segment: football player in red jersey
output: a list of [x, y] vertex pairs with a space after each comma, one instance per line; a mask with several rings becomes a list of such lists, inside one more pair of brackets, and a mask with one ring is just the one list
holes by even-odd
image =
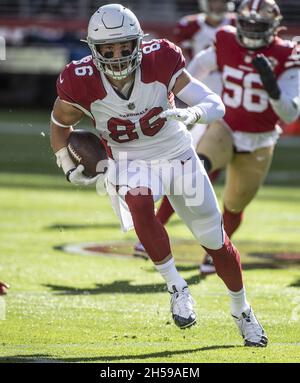
[[[217, 32], [215, 46], [196, 56], [188, 68], [191, 74], [201, 80], [208, 72], [218, 69], [222, 72], [223, 91], [222, 98], [226, 108], [226, 113], [222, 122], [212, 123], [197, 146], [197, 152], [204, 162], [207, 172], [226, 167], [226, 178], [223, 202], [224, 206], [223, 220], [226, 233], [231, 237], [241, 223], [244, 209], [252, 201], [267, 175], [272, 159], [274, 147], [281, 131], [277, 125], [279, 119], [289, 124], [300, 116], [300, 81], [300, 62], [298, 57], [293, 55], [294, 45], [289, 41], [283, 40], [277, 36], [282, 17], [278, 6], [274, 0], [244, 0], [239, 8], [237, 18], [237, 27], [228, 26]], [[213, 260], [207, 255], [200, 269], [204, 274], [214, 272]]]
[[[159, 40], [143, 41], [143, 33], [136, 17], [131, 11], [118, 4], [110, 4], [99, 8], [89, 21], [87, 42], [93, 55], [68, 64], [59, 77], [57, 83], [58, 96], [51, 117], [51, 144], [57, 158], [58, 165], [62, 167], [67, 179], [75, 185], [87, 185], [97, 182], [97, 178], [88, 179], [83, 173], [83, 165], [75, 166], [66, 149], [67, 139], [73, 127], [85, 114], [92, 119], [107, 149], [110, 158], [107, 175], [107, 189], [114, 209], [125, 231], [133, 227], [158, 271], [166, 283], [171, 296], [171, 311], [175, 324], [181, 328], [191, 327], [196, 321], [193, 301], [186, 282], [177, 271], [172, 254], [167, 232], [155, 215], [154, 198], [163, 192], [167, 194], [174, 208], [200, 243], [213, 258], [219, 275], [226, 285], [231, 301], [231, 313], [247, 346], [266, 347], [268, 340], [266, 334], [256, 318], [246, 298], [238, 250], [232, 244], [223, 229], [221, 213], [212, 187], [204, 168], [193, 147], [190, 133], [186, 130], [186, 125], [197, 122], [206, 123], [222, 118], [225, 112], [221, 99], [204, 85], [189, 75], [184, 68], [185, 61], [180, 49], [169, 41], [163, 39]], [[173, 102], [174, 94], [190, 107], [180, 109], [175, 107]], [[195, 190], [195, 198], [190, 192]]]

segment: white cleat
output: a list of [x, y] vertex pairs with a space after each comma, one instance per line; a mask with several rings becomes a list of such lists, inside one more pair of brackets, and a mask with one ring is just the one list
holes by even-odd
[[239, 318], [233, 315], [232, 316], [244, 340], [244, 346], [255, 347], [266, 347], [268, 343], [268, 338], [264, 330], [258, 321], [253, 312], [251, 307], [249, 313], [244, 312]]
[[133, 256], [145, 259], [146, 260], [148, 260], [149, 259], [148, 254], [144, 247], [143, 246], [139, 241], [134, 247], [134, 249]]
[[171, 296], [171, 311], [173, 319], [176, 325], [182, 329], [188, 328], [196, 323], [196, 314], [194, 310], [193, 311], [193, 306], [195, 303], [189, 291], [188, 286], [183, 287], [182, 290], [178, 291], [175, 286], [172, 286], [174, 292], [170, 292]]

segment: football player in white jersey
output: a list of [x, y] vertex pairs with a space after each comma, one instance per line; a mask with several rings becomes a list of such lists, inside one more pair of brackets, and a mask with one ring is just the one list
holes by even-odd
[[[235, 25], [235, 16], [233, 13], [229, 13], [232, 3], [228, 0], [198, 0], [202, 13], [195, 14], [186, 16], [180, 19], [174, 30], [174, 42], [182, 48], [186, 58], [192, 59], [195, 55], [213, 45], [216, 33], [219, 28], [228, 25]], [[221, 75], [216, 71], [205, 78], [203, 82], [217, 94], [221, 94]]]
[[[213, 45], [217, 31], [221, 27], [228, 25], [235, 25], [235, 14], [229, 12], [233, 8], [233, 3], [228, 0], [198, 0], [202, 13], [195, 14], [186, 16], [181, 19], [174, 30], [174, 41], [182, 48], [186, 58], [190, 59], [200, 52]], [[217, 94], [221, 95], [222, 87], [222, 82], [221, 73], [217, 70], [211, 72], [201, 81]], [[174, 211], [166, 195], [162, 200], [157, 213], [157, 217], [163, 225], [167, 224]], [[207, 127], [207, 124], [195, 124], [190, 131], [193, 141], [194, 147], [197, 147]], [[134, 254], [138, 256], [147, 257], [147, 253], [139, 241], [134, 247]], [[209, 175], [212, 182], [216, 179], [220, 171], [218, 170]]]
[[[231, 313], [247, 346], [266, 347], [268, 340], [266, 334], [254, 315], [247, 300], [242, 278], [239, 252], [232, 244], [223, 229], [221, 213], [209, 179], [192, 145], [190, 135], [185, 125], [198, 122], [206, 123], [222, 118], [225, 111], [220, 97], [189, 75], [184, 68], [184, 59], [179, 48], [166, 40], [143, 41], [143, 34], [138, 20], [132, 12], [119, 4], [110, 4], [99, 8], [89, 21], [87, 42], [93, 54], [79, 61], [68, 64], [59, 77], [57, 83], [58, 96], [51, 116], [51, 144], [57, 158], [57, 162], [62, 168], [68, 180], [75, 185], [85, 185], [95, 183], [98, 177], [90, 179], [84, 176], [82, 164], [76, 167], [69, 156], [66, 146], [67, 139], [73, 127], [85, 114], [92, 119], [107, 149], [110, 158], [107, 179], [107, 187], [112, 203], [125, 231], [134, 226], [137, 235], [147, 251], [157, 270], [165, 281], [171, 296], [171, 311], [175, 324], [181, 328], [191, 327], [196, 321], [196, 315], [193, 307], [194, 303], [186, 282], [177, 271], [172, 254], [167, 232], [155, 216], [154, 197], [163, 193], [168, 196], [174, 209], [190, 229], [198, 241], [213, 258], [218, 274], [225, 284], [231, 298]], [[175, 108], [173, 101], [174, 94], [190, 107], [183, 109]], [[193, 185], [195, 185], [196, 197], [192, 198]]]

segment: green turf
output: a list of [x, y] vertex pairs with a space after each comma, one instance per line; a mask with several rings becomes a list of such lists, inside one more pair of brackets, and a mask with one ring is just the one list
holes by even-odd
[[[107, 197], [99, 197], [92, 189], [79, 189], [67, 184], [57, 170], [51, 157], [47, 138], [36, 134], [13, 135], [0, 133], [1, 144], [0, 161], [1, 165], [0, 184], [1, 217], [0, 224], [0, 278], [12, 284], [6, 299], [6, 320], [0, 320], [0, 361], [25, 361], [52, 360], [74, 362], [300, 362], [300, 301], [299, 297], [300, 279], [299, 266], [294, 264], [274, 263], [266, 259], [250, 257], [249, 252], [300, 252], [300, 195], [297, 183], [284, 186], [284, 182], [266, 185], [247, 210], [244, 224], [235, 236], [235, 243], [241, 249], [245, 270], [245, 281], [249, 298], [270, 339], [270, 345], [265, 349], [242, 348], [242, 341], [229, 314], [228, 299], [223, 283], [214, 275], [202, 280], [197, 274], [197, 246], [191, 243], [192, 235], [175, 216], [167, 227], [174, 244], [175, 257], [179, 259], [183, 253], [191, 253], [192, 260], [189, 264], [179, 263], [179, 270], [188, 281], [197, 304], [198, 324], [189, 330], [181, 331], [173, 324], [169, 310], [169, 297], [160, 276], [154, 271], [149, 261], [129, 257], [93, 256], [72, 255], [53, 248], [58, 245], [69, 243], [120, 240], [136, 241], [134, 233], [122, 234]], [[299, 158], [298, 149], [279, 148], [272, 171], [296, 169]], [[175, 244], [178, 239], [189, 240], [184, 244]], [[217, 193], [220, 198], [223, 189], [218, 185]], [[199, 259], [203, 253], [200, 248]]]

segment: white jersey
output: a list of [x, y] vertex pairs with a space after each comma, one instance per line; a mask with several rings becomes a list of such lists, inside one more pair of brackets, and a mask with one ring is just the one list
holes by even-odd
[[183, 123], [173, 120], [168, 120], [157, 117], [161, 112], [174, 106], [174, 97], [171, 91], [177, 78], [183, 71], [185, 64], [180, 48], [166, 40], [154, 40], [143, 43], [143, 58], [140, 66], [135, 72], [135, 78], [130, 95], [126, 98], [114, 89], [104, 74], [96, 69], [91, 56], [86, 57], [80, 61], [69, 63], [58, 79], [57, 84], [58, 95], [63, 100], [79, 108], [93, 119], [95, 127], [99, 132], [108, 154], [112, 158], [118, 161], [121, 153], [126, 153], [128, 160], [145, 160], [172, 159], [184, 153], [191, 145], [191, 136]]
[[[228, 25], [232, 25], [236, 22], [234, 16], [231, 14], [226, 15], [218, 26], [214, 27], [206, 23], [206, 14], [196, 14], [184, 17], [180, 20], [174, 31], [176, 43], [180, 45], [181, 47], [190, 51], [192, 58], [196, 55], [214, 44], [216, 33], [219, 28]], [[217, 70], [209, 74], [203, 81], [205, 85], [206, 85], [216, 93], [220, 95], [222, 90], [221, 81], [221, 75]]]

